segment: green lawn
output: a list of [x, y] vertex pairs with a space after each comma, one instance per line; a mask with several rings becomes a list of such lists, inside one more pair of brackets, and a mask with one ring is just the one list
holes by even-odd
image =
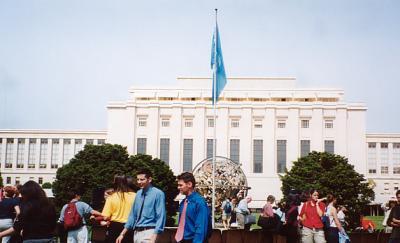
[[376, 229], [383, 229], [382, 221], [383, 221], [384, 216], [366, 216], [366, 218], [371, 220], [375, 223], [376, 227]]

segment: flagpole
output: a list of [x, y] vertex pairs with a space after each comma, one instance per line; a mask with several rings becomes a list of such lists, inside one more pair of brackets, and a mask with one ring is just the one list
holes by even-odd
[[[216, 118], [216, 111], [217, 95], [216, 64], [217, 66], [216, 55], [216, 51], [215, 53], [215, 58], [214, 56], [215, 60], [213, 71], [213, 118], [214, 122], [213, 141], [213, 147], [212, 174], [212, 228], [215, 228], [215, 180], [216, 160], [216, 123], [217, 125]], [[216, 26], [217, 24], [217, 13], [218, 9], [215, 9], [215, 16]], [[218, 38], [216, 35], [214, 41], [217, 42]], [[217, 43], [215, 43], [215, 47], [217, 47]], [[216, 32], [215, 35], [217, 34]]]

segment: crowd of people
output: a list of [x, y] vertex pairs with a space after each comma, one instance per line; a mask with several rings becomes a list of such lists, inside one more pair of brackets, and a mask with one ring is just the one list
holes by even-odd
[[[62, 208], [58, 219], [55, 207], [47, 197], [41, 186], [33, 181], [28, 181], [17, 190], [15, 187], [4, 187], [4, 197], [0, 202], [0, 237], [3, 242], [46, 243], [54, 242], [54, 236], [57, 224], [61, 224], [67, 232], [67, 243], [85, 243], [89, 242], [86, 216], [107, 227], [106, 242], [111, 243], [126, 243], [130, 242], [141, 243], [147, 242], [151, 243], [156, 242], [158, 235], [164, 231], [166, 219], [165, 196], [163, 191], [152, 185], [152, 172], [147, 169], [142, 169], [137, 174], [136, 183], [140, 188], [136, 193], [129, 177], [121, 175], [115, 176], [113, 187], [104, 191], [105, 204], [101, 212], [93, 209], [90, 205], [80, 200], [82, 192], [78, 191], [69, 191], [69, 200]], [[177, 177], [178, 189], [185, 197], [180, 204], [178, 226], [175, 237], [176, 241], [182, 243], [198, 243], [205, 242], [211, 233], [211, 213], [204, 197], [195, 191], [196, 182], [192, 173], [185, 172]]]
[[[163, 191], [152, 185], [152, 173], [146, 169], [137, 172], [136, 183], [133, 187], [132, 177], [120, 175], [115, 175], [113, 187], [104, 191], [105, 204], [101, 212], [94, 209], [89, 205], [81, 200], [81, 191], [69, 191], [69, 201], [62, 207], [59, 218], [56, 214], [56, 209], [39, 184], [31, 180], [18, 188], [11, 186], [4, 186], [0, 203], [0, 237], [3, 243], [11, 242], [38, 243], [54, 242], [54, 235], [57, 222], [68, 232], [67, 243], [85, 243], [89, 242], [86, 218], [90, 217], [101, 225], [107, 227], [106, 242], [110, 243], [149, 242], [156, 242], [158, 235], [164, 231], [166, 219], [165, 196]], [[278, 233], [286, 237], [286, 242], [321, 243], [334, 243], [345, 242], [348, 238], [345, 230], [347, 224], [345, 218], [346, 208], [337, 204], [336, 196], [330, 194], [320, 199], [318, 190], [312, 190], [302, 193], [290, 193], [285, 200], [277, 203], [274, 196], [268, 194], [266, 203], [262, 209], [257, 223], [264, 229], [266, 234], [270, 232]], [[179, 217], [175, 240], [182, 243], [197, 243], [206, 242], [211, 233], [211, 210], [204, 197], [195, 191], [196, 182], [192, 173], [185, 172], [177, 176], [178, 191], [185, 196], [179, 206]], [[252, 200], [251, 196], [239, 192], [236, 197], [226, 199], [221, 205], [223, 227], [227, 230], [231, 227], [248, 230], [256, 221], [249, 208], [249, 204]], [[391, 232], [390, 243], [400, 242], [400, 190], [396, 192], [397, 202], [389, 203], [383, 223], [387, 232]], [[361, 223], [366, 230], [370, 229], [372, 223], [361, 216]], [[141, 189], [136, 191], [136, 185]]]

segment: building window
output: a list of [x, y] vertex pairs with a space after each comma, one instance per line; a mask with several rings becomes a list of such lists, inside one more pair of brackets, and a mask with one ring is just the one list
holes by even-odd
[[28, 168], [35, 168], [36, 158], [36, 139], [32, 138], [29, 139], [28, 156]]
[[170, 120], [165, 118], [164, 117], [161, 121], [161, 126], [164, 127], [169, 127], [170, 125]]
[[65, 164], [69, 163], [70, 160], [72, 156], [71, 150], [72, 152], [71, 145], [71, 139], [64, 139], [63, 142], [63, 164]]
[[284, 173], [286, 169], [286, 140], [277, 140], [277, 172], [280, 173]]
[[6, 184], [11, 184], [11, 177], [6, 177]]
[[42, 185], [43, 183], [43, 179], [44, 178], [40, 177], [38, 179], [38, 184]]
[[393, 143], [393, 174], [400, 174], [400, 143]]
[[193, 127], [193, 119], [185, 119], [184, 124], [185, 127]]
[[25, 146], [25, 140], [24, 138], [20, 138], [18, 139], [17, 156], [17, 168], [24, 168], [24, 162]]
[[104, 145], [105, 143], [105, 139], [98, 139], [97, 142], [98, 145]]
[[240, 162], [240, 140], [238, 139], [230, 139], [230, 159], [235, 162], [238, 163]]
[[324, 151], [328, 153], [334, 154], [334, 141], [332, 140], [325, 140], [324, 143]]
[[301, 120], [301, 128], [309, 128], [309, 120]]
[[47, 164], [47, 159], [48, 143], [48, 139], [41, 139], [40, 148], [39, 169], [40, 168], [46, 168]]
[[82, 139], [75, 139], [75, 154], [79, 153], [83, 148]]
[[282, 120], [278, 120], [277, 125], [278, 128], [285, 128], [286, 126], [286, 121]]
[[254, 122], [254, 128], [262, 128], [262, 120], [260, 119], [255, 119]]
[[369, 143], [368, 144], [367, 155], [367, 159], [368, 173], [371, 174], [376, 174], [377, 172], [377, 166], [376, 149], [376, 143], [371, 142]]
[[262, 140], [257, 139], [253, 140], [253, 173], [262, 173], [263, 171], [263, 140]]
[[389, 172], [389, 156], [388, 143], [382, 143], [380, 144], [381, 150], [380, 149], [381, 161], [381, 174], [388, 174]]
[[168, 138], [161, 138], [160, 141], [160, 160], [164, 161], [167, 164], [169, 164], [169, 157], [170, 139]]
[[183, 171], [192, 171], [193, 153], [193, 139], [184, 139], [183, 148]]
[[58, 168], [59, 152], [59, 139], [52, 139], [52, 144], [51, 161], [51, 168], [55, 169]]
[[[2, 156], [3, 143], [1, 142], [3, 141], [1, 137], [0, 139], [0, 160], [1, 160]], [[0, 161], [0, 162], [1, 162], [1, 161]]]
[[208, 128], [209, 127], [211, 127], [209, 128], [214, 127], [214, 119], [212, 118], [208, 118], [207, 121]]
[[94, 140], [92, 139], [86, 139], [86, 144], [91, 145], [95, 144], [94, 143]]
[[147, 125], [147, 118], [139, 117], [138, 122], [138, 126], [141, 127], [146, 127]]
[[146, 148], [147, 142], [147, 138], [137, 138], [137, 154], [146, 154]]
[[14, 143], [14, 139], [12, 138], [7, 138], [6, 143], [6, 149], [5, 168], [12, 168], [13, 158]]
[[332, 129], [333, 127], [333, 120], [325, 120], [325, 128], [328, 129]]
[[16, 177], [15, 180], [15, 185], [20, 185], [21, 184], [20, 179], [20, 177]]
[[231, 127], [234, 128], [238, 128], [240, 126], [240, 122], [239, 119], [231, 119]]
[[207, 139], [207, 144], [206, 151], [207, 149], [206, 153], [208, 154], [206, 154], [207, 158], [212, 158], [213, 156], [213, 141], [215, 140], [211, 139]]
[[301, 157], [303, 157], [307, 156], [310, 152], [310, 140], [301, 140]]

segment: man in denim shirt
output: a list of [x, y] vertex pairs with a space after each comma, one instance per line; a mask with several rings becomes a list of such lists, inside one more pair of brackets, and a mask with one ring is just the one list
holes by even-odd
[[[70, 201], [71, 199], [70, 203], [75, 203], [78, 212], [82, 219], [82, 226], [77, 229], [72, 230], [68, 231], [67, 242], [70, 243], [87, 243], [88, 241], [88, 231], [86, 225], [85, 218], [84, 220], [85, 216], [91, 214], [95, 216], [101, 216], [101, 213], [93, 209], [91, 206], [84, 202], [80, 201], [81, 197], [81, 193], [77, 191], [73, 191], [69, 193]], [[59, 222], [64, 222], [64, 217], [65, 211], [68, 205], [69, 204], [65, 204], [62, 209], [60, 215]]]
[[137, 192], [135, 200], [127, 222], [124, 227], [125, 227], [116, 241], [116, 243], [121, 243], [127, 231], [130, 229], [134, 229], [134, 237], [133, 241], [136, 243], [142, 243], [146, 242], [153, 243], [156, 241], [158, 234], [161, 234], [164, 230], [165, 223], [166, 219], [165, 198], [164, 192], [151, 185], [152, 179], [152, 174], [150, 170], [146, 169], [141, 169], [137, 175], [137, 183], [141, 189]]
[[179, 222], [177, 231], [175, 237], [175, 241], [182, 243], [200, 243], [207, 242], [207, 239], [211, 232], [211, 218], [210, 211], [204, 198], [198, 193], [194, 191], [195, 183], [195, 179], [192, 173], [185, 172], [177, 177], [178, 183], [178, 188], [179, 192], [187, 197], [180, 203], [179, 212]]

